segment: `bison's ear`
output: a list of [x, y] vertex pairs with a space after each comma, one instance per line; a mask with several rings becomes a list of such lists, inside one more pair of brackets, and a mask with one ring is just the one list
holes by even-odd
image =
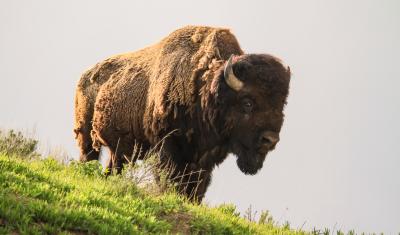
[[237, 91], [241, 90], [244, 84], [243, 83], [243, 82], [238, 79], [235, 75], [232, 68], [232, 60], [233, 56], [232, 54], [226, 63], [224, 69], [224, 78], [229, 87], [236, 91]]

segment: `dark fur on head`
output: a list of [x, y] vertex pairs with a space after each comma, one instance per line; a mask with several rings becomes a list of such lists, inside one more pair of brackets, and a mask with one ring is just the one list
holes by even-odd
[[[261, 168], [266, 155], [268, 151], [273, 150], [275, 146], [268, 148], [262, 148], [260, 145], [259, 136], [261, 132], [268, 132], [279, 133], [283, 122], [283, 109], [287, 99], [290, 79], [290, 70], [282, 65], [279, 59], [269, 55], [261, 54], [251, 54], [238, 56], [234, 58], [233, 69], [234, 74], [245, 84], [242, 90], [235, 91], [229, 87], [225, 81], [222, 65], [215, 73], [215, 77], [206, 88], [209, 92], [204, 97], [208, 100], [202, 102], [207, 104], [204, 111], [207, 120], [222, 140], [229, 143], [228, 152], [231, 152], [238, 156], [237, 162], [240, 170], [247, 174], [254, 174]], [[250, 112], [243, 107], [243, 100], [250, 99], [254, 106]]]

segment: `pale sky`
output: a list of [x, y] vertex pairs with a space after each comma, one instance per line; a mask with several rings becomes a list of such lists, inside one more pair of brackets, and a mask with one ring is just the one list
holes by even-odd
[[324, 228], [396, 234], [400, 231], [400, 123], [400, 1], [213, 1], [209, 0], [197, 1], [78, 1], [35, 1], [1, 0], [0, 7], [0, 128], [34, 129], [42, 142], [54, 146], [62, 146], [72, 156], [77, 157], [78, 153], [73, 134], [73, 100], [76, 83], [83, 71], [98, 62], [114, 54], [136, 50], [156, 42], [176, 29], [189, 24], [228, 27], [237, 37], [243, 49], [249, 53], [270, 53], [283, 59], [291, 68], [293, 74], [285, 121], [278, 146], [268, 157], [262, 170], [255, 176], [244, 176], [237, 167], [233, 155], [214, 172], [213, 180], [204, 202], [214, 205], [226, 202], [235, 204], [242, 213], [250, 204], [256, 211], [269, 210], [279, 223], [289, 221], [294, 228]]

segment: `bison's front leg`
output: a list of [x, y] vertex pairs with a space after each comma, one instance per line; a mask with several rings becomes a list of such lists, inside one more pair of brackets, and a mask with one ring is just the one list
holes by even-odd
[[201, 202], [204, 196], [208, 186], [211, 180], [211, 171], [207, 171], [203, 169], [199, 169], [195, 167], [189, 165], [185, 165], [185, 167], [180, 167], [175, 170], [174, 174], [170, 174], [170, 179], [176, 186], [177, 191], [186, 196], [190, 200], [194, 202]]
[[189, 182], [193, 182], [190, 186], [186, 192], [186, 195], [189, 195], [189, 199], [193, 201], [200, 202], [201, 202], [204, 197], [208, 187], [211, 181], [211, 173], [210, 171], [202, 170], [197, 170], [199, 171], [194, 171], [191, 178]]
[[203, 198], [211, 179], [211, 170], [202, 168], [199, 163], [192, 161], [195, 160], [191, 146], [187, 143], [185, 138], [178, 134], [176, 135], [165, 139], [163, 144], [162, 151], [160, 151], [160, 156], [161, 168], [166, 168], [168, 180], [173, 184], [174, 184], [178, 193], [185, 195], [189, 199], [194, 202], [200, 202]]

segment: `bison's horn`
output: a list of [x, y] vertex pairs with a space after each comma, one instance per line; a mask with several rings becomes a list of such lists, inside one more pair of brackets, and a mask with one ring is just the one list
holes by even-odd
[[226, 64], [224, 70], [224, 74], [225, 80], [229, 87], [231, 87], [233, 90], [238, 91], [243, 87], [243, 82], [238, 79], [234, 74], [232, 68], [232, 61], [233, 55], [231, 55]]

